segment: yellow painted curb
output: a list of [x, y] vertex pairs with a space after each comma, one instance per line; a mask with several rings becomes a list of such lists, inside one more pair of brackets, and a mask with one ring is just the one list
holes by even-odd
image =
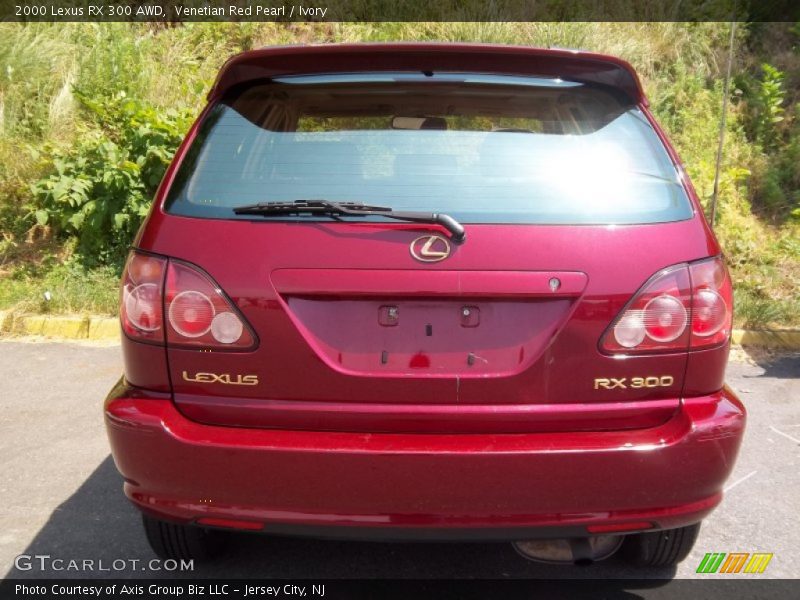
[[735, 344], [746, 346], [759, 346], [773, 349], [800, 350], [800, 331], [794, 330], [748, 330], [734, 329], [732, 333], [732, 339]]
[[118, 339], [120, 336], [120, 322], [118, 318], [114, 317], [91, 317], [89, 323], [88, 338], [97, 340], [102, 339]]
[[0, 333], [9, 332], [12, 328], [14, 317], [13, 311], [0, 311]]
[[26, 315], [15, 318], [13, 325], [13, 332], [29, 335], [39, 335], [49, 337], [58, 337], [72, 339], [85, 339], [88, 335], [89, 317], [71, 316]]
[[39, 336], [64, 339], [103, 340], [112, 340], [119, 339], [120, 334], [119, 319], [112, 317], [56, 315], [39, 315], [15, 314], [10, 311], [0, 311], [0, 333]]

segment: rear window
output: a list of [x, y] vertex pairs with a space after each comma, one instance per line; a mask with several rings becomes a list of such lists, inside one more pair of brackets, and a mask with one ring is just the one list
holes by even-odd
[[[444, 212], [464, 223], [626, 224], [684, 220], [693, 214], [677, 171], [643, 113], [612, 90], [557, 79], [453, 74], [377, 74], [287, 77], [236, 89], [210, 110], [181, 165], [165, 204], [169, 213], [196, 217], [253, 219], [233, 214], [233, 207], [261, 202], [320, 199], [386, 205], [395, 209]], [[291, 216], [285, 220], [320, 220], [319, 216]]]

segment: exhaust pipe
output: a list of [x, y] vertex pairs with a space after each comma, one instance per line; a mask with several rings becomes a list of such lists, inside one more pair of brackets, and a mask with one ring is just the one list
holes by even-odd
[[594, 553], [588, 538], [570, 538], [568, 541], [572, 555], [572, 560], [574, 565], [583, 566], [588, 566], [595, 562]]
[[615, 553], [619, 548], [624, 540], [624, 536], [619, 535], [598, 536], [561, 539], [529, 540], [513, 542], [512, 545], [519, 554], [528, 560], [551, 564], [572, 564], [580, 566], [588, 566], [597, 561], [606, 559]]

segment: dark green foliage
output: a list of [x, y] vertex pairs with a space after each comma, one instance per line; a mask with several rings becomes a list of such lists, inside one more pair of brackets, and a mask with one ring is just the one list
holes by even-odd
[[786, 73], [767, 63], [762, 63], [758, 79], [744, 72], [736, 79], [744, 105], [744, 123], [747, 136], [762, 153], [765, 160], [755, 162], [751, 192], [754, 208], [761, 216], [780, 221], [787, 219], [800, 219], [800, 105], [794, 104], [794, 111], [787, 114], [785, 105], [787, 100]]
[[112, 97], [90, 98], [78, 93], [79, 99], [100, 129], [89, 131], [74, 148], [52, 150], [45, 158], [52, 166], [52, 172], [32, 185], [34, 216], [40, 225], [52, 225], [60, 233], [77, 237], [77, 255], [85, 265], [121, 265], [127, 249], [149, 208], [152, 198], [187, 127], [188, 116], [173, 110], [160, 110], [119, 93]]
[[765, 149], [770, 150], [780, 143], [780, 132], [778, 126], [784, 119], [784, 109], [783, 104], [786, 94], [783, 86], [785, 74], [768, 63], [761, 64], [762, 76], [758, 83], [752, 98], [755, 107], [754, 132], [754, 137]]

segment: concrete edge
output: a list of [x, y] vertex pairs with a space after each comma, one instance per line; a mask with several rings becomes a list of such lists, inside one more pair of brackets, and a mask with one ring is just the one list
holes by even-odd
[[42, 315], [19, 313], [6, 310], [0, 312], [0, 336], [12, 335], [31, 336], [37, 336], [60, 339], [81, 340], [119, 340], [121, 332], [118, 318], [92, 315]]
[[800, 350], [800, 330], [750, 330], [734, 329], [732, 333], [732, 339], [733, 343], [741, 346], [754, 346], [772, 349], [792, 350], [795, 351]]
[[[6, 310], [0, 312], [0, 335], [29, 335], [65, 339], [106, 340], [118, 340], [121, 334], [118, 318], [89, 315], [78, 316], [74, 315], [51, 315], [19, 314]], [[732, 335], [733, 343], [742, 346], [757, 346], [771, 349], [800, 350], [800, 330], [752, 330], [734, 329]]]

